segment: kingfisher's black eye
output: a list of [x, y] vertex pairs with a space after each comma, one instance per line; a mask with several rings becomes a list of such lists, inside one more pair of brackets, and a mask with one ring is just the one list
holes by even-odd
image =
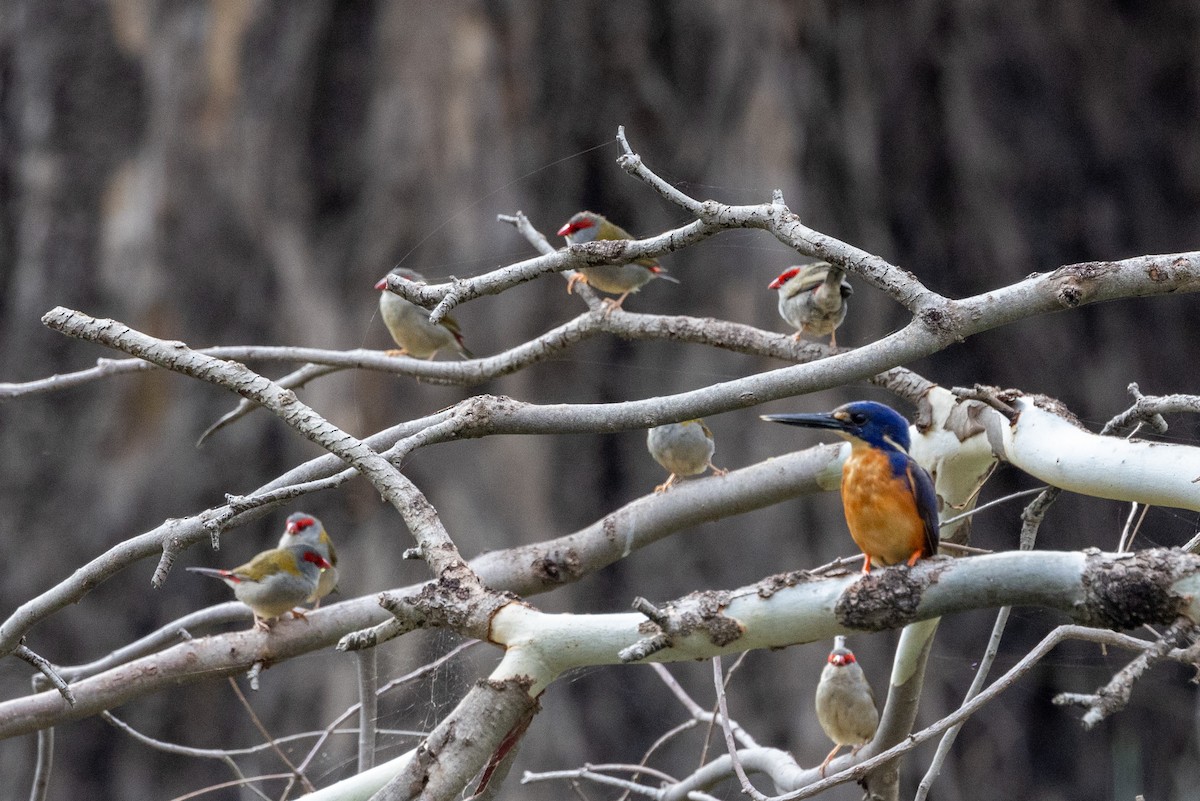
[[867, 415], [860, 412], [855, 412], [850, 415], [850, 421], [855, 425], [863, 425], [867, 420]]

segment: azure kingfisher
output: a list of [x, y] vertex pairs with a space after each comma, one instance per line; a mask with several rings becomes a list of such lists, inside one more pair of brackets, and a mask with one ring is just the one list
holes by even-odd
[[897, 412], [884, 404], [871, 401], [859, 401], [846, 404], [826, 414], [774, 414], [761, 416], [765, 420], [799, 426], [832, 429], [851, 443], [851, 453], [843, 465], [841, 491], [845, 516], [852, 537], [865, 556], [863, 573], [869, 573], [872, 564], [891, 565], [904, 562], [911, 566], [919, 559], [937, 554], [939, 528], [936, 496], [931, 477], [908, 453], [911, 442], [907, 420]]

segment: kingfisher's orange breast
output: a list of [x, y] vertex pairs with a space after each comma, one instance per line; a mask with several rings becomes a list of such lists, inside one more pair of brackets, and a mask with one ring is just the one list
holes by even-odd
[[876, 564], [889, 565], [907, 561], [914, 553], [925, 549], [925, 527], [905, 478], [893, 476], [887, 454], [864, 443], [853, 442], [851, 454], [844, 463], [841, 488], [845, 515], [850, 533], [856, 544]]

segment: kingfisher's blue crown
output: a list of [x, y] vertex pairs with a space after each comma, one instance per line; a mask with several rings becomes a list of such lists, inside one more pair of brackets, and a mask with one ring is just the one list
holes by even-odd
[[894, 449], [893, 443], [907, 453], [911, 444], [908, 421], [900, 414], [887, 405], [872, 401], [855, 401], [839, 407], [832, 412], [832, 416], [841, 423], [844, 431], [873, 446], [885, 449]]

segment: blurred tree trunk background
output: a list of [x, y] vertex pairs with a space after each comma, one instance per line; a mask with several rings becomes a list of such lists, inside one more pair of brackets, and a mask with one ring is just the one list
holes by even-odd
[[[963, 297], [1069, 263], [1198, 248], [1200, 236], [1200, 5], [1195, 2], [596, 2], [252, 2], [248, 0], [4, 0], [0, 5], [0, 381], [24, 381], [88, 366], [108, 353], [44, 330], [40, 314], [61, 304], [195, 346], [234, 344], [389, 347], [372, 284], [398, 262], [436, 278], [476, 274], [533, 252], [496, 214], [522, 210], [548, 236], [577, 209], [593, 208], [643, 236], [687, 219], [615, 165], [617, 125], [652, 167], [694, 196], [762, 203], [776, 187], [807, 224], [906, 267], [937, 291]], [[236, 400], [210, 387], [157, 372], [0, 404], [0, 536], [8, 567], [0, 586], [3, 616], [118, 541], [253, 488], [316, 451], [266, 413], [255, 413], [196, 448], [197, 436]], [[1160, 668], [1129, 709], [1088, 734], [1048, 700], [1056, 690], [1090, 690], [1125, 660], [1078, 645], [968, 725], [933, 796], [943, 799], [1191, 798], [1200, 779], [1196, 694], [1182, 669]], [[984, 382], [1059, 396], [1092, 428], [1125, 407], [1130, 380], [1149, 393], [1195, 392], [1200, 322], [1194, 296], [1093, 306], [997, 330], [910, 366], [943, 386]], [[467, 555], [568, 533], [648, 491], [664, 477], [637, 434], [495, 439], [424, 449], [407, 466]], [[302, 396], [357, 436], [484, 391], [536, 402], [606, 402], [678, 392], [780, 365], [694, 346], [594, 340], [520, 374], [464, 390], [357, 372], [322, 380]], [[687, 531], [538, 604], [550, 610], [623, 611], [635, 594], [663, 600], [696, 588], [730, 587], [853, 552], [834, 494]], [[553, 687], [523, 748], [517, 770], [632, 760], [682, 713], [643, 668], [608, 668]], [[797, 257], [766, 234], [742, 230], [663, 259], [682, 285], [656, 282], [626, 303], [628, 310], [712, 316], [786, 332], [766, 284]], [[180, 572], [153, 592], [147, 562], [31, 632], [30, 646], [61, 664], [88, 661], [224, 594]], [[51, 798], [165, 798], [230, 777], [222, 766], [161, 755], [92, 720], [62, 728]], [[732, 693], [732, 713], [758, 738], [815, 765], [827, 749], [810, 706], [827, 643], [751, 656]], [[421, 566], [399, 561], [409, 535], [365, 482], [299, 504], [325, 521], [343, 554], [342, 593], [357, 596], [424, 578]], [[352, 658], [325, 653], [268, 671], [252, 701], [275, 735], [319, 727], [355, 700]], [[208, 748], [260, 740], [222, 681], [146, 699], [116, 712], [151, 735]], [[457, 309], [468, 346], [482, 356], [512, 347], [583, 310], [553, 277]], [[969, 682], [991, 623], [982, 612], [942, 627], [922, 719], [953, 709]], [[1114, 547], [1126, 510], [1117, 503], [1065, 498], [1043, 528], [1045, 548]], [[381, 707], [382, 727], [429, 726], [492, 655]], [[720, 467], [740, 467], [781, 451], [780, 434], [742, 412], [711, 419]], [[906, 323], [905, 312], [860, 283], [838, 343], [863, 344]], [[220, 554], [194, 548], [183, 562], [233, 566], [276, 540], [285, 513], [227, 535]], [[1140, 544], [1179, 545], [1197, 529], [1196, 515], [1153, 509]], [[977, 521], [976, 545], [1015, 548], [1020, 504], [1009, 504]], [[382, 649], [389, 674], [420, 663], [449, 639], [433, 634], [399, 640]], [[31, 777], [33, 738], [0, 743], [0, 774], [15, 795]], [[892, 636], [851, 638], [878, 692], [886, 683]], [[1001, 668], [1057, 619], [1048, 613], [1017, 612]], [[353, 738], [343, 738], [311, 774], [319, 785], [352, 770]], [[854, 386], [764, 410], [817, 410], [879, 391]], [[28, 691], [27, 667], [11, 658], [0, 663], [4, 698]], [[1010, 470], [988, 485], [987, 498], [1032, 482]], [[513, 787], [508, 797], [559, 798], [565, 787]], [[667, 755], [676, 776], [695, 767], [696, 749]], [[905, 763], [905, 786], [915, 785], [931, 749]], [[1196, 424], [1181, 421], [1171, 435], [1194, 443]], [[681, 674], [705, 688], [706, 669]], [[260, 772], [280, 770], [266, 754]]]

